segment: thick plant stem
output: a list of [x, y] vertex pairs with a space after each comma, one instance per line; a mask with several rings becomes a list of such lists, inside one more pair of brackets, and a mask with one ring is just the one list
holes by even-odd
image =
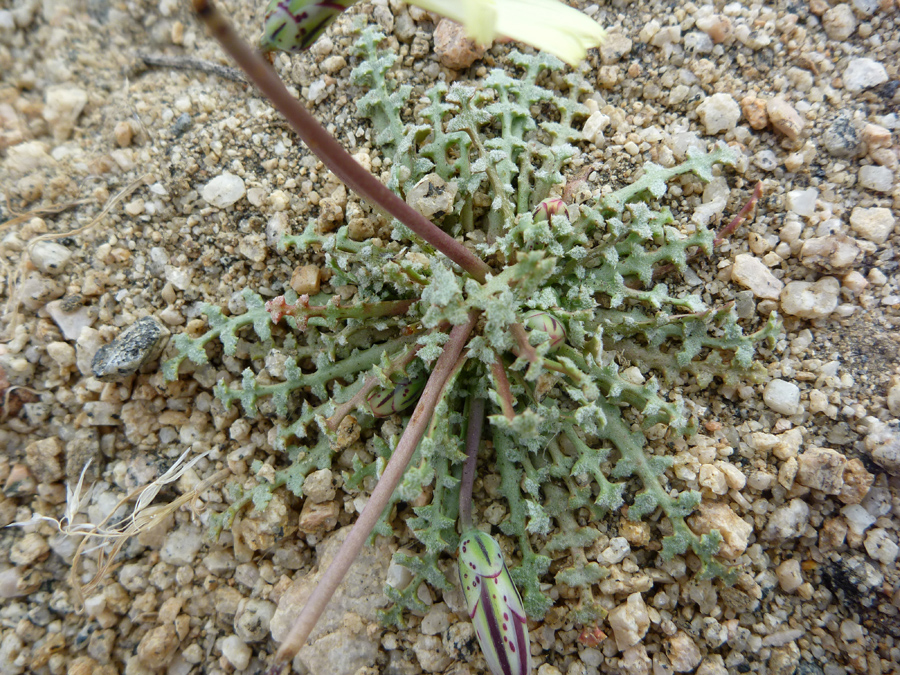
[[478, 451], [483, 427], [485, 408], [485, 401], [481, 398], [474, 398], [470, 404], [466, 437], [466, 459], [463, 469], [459, 499], [460, 503], [459, 508], [461, 528], [463, 533], [473, 528], [472, 514], [472, 498]]
[[454, 371], [463, 349], [479, 315], [472, 311], [467, 322], [454, 327], [405, 430], [368, 502], [342, 545], [333, 562], [323, 575], [275, 656], [275, 662], [269, 670], [270, 674], [278, 672], [284, 664], [293, 658], [306, 641], [337, 588], [364, 545], [389, 501], [426, 429], [445, 382]]
[[479, 282], [484, 282], [490, 267], [462, 244], [430, 222], [400, 199], [357, 162], [337, 141], [289, 92], [281, 80], [264, 58], [239, 37], [232, 27], [208, 0], [194, 0], [194, 10], [226, 51], [261, 92], [283, 116], [315, 155], [352, 190], [389, 215], [395, 218], [458, 265]]

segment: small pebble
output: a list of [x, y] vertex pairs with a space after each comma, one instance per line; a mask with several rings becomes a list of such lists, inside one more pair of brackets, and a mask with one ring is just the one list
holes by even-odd
[[49, 302], [63, 295], [66, 289], [59, 281], [43, 276], [34, 269], [25, 278], [18, 288], [18, 298], [26, 308], [35, 311], [44, 306]]
[[49, 547], [45, 538], [36, 532], [32, 532], [24, 535], [21, 539], [15, 540], [9, 550], [9, 561], [20, 566], [30, 566], [49, 553]]
[[870, 531], [866, 537], [864, 542], [865, 548], [870, 557], [886, 565], [893, 565], [897, 558], [900, 552], [900, 548], [887, 531], [881, 528], [875, 528]]
[[762, 170], [768, 172], [774, 171], [778, 166], [778, 160], [773, 150], [766, 149], [756, 153], [753, 158], [753, 163]]
[[420, 630], [423, 635], [441, 635], [450, 625], [450, 617], [446, 603], [437, 603], [431, 607], [423, 618], [420, 624]]
[[604, 138], [603, 130], [610, 124], [610, 117], [598, 111], [594, 111], [585, 122], [582, 133], [586, 139], [598, 147], [602, 145]]
[[781, 414], [790, 416], [800, 412], [800, 391], [798, 386], [793, 383], [778, 379], [774, 379], [767, 383], [763, 395], [763, 399], [766, 405], [771, 409]]
[[776, 569], [776, 576], [782, 590], [787, 593], [792, 593], [798, 589], [803, 583], [803, 578], [799, 560], [795, 559], [790, 559], [781, 563]]
[[315, 265], [304, 265], [294, 269], [291, 277], [290, 286], [298, 295], [314, 295], [318, 293], [320, 289], [321, 270]]
[[696, 512], [690, 516], [689, 523], [692, 529], [698, 534], [707, 534], [715, 530], [721, 535], [722, 541], [717, 555], [729, 560], [735, 560], [745, 552], [749, 543], [749, 538], [753, 532], [753, 527], [742, 519], [726, 504], [704, 499], [699, 506]]
[[781, 293], [780, 298], [783, 313], [809, 319], [824, 318], [830, 315], [837, 307], [840, 291], [840, 283], [835, 277], [825, 277], [814, 283], [802, 281], [792, 281], [787, 283]]
[[855, 156], [859, 153], [861, 141], [860, 134], [849, 112], [843, 112], [838, 114], [828, 126], [823, 135], [823, 143], [827, 152], [833, 157], [842, 158], [850, 158]]
[[166, 666], [174, 655], [179, 643], [177, 635], [172, 625], [160, 625], [147, 632], [141, 640], [137, 648], [137, 657], [143, 665], [152, 669], [160, 669]]
[[313, 534], [325, 532], [332, 530], [335, 526], [341, 510], [340, 504], [337, 500], [323, 503], [316, 503], [311, 500], [306, 500], [300, 514], [298, 528], [303, 532], [309, 534]]
[[855, 240], [843, 234], [824, 237], [814, 237], [804, 241], [799, 256], [803, 266], [810, 267], [820, 265], [829, 269], [842, 269], [848, 267], [854, 263], [859, 255], [860, 249]]
[[771, 515], [762, 536], [765, 540], [777, 543], [796, 538], [805, 531], [809, 521], [809, 507], [802, 499], [794, 498], [788, 503], [778, 507]]
[[780, 298], [784, 283], [773, 275], [767, 266], [757, 258], [749, 254], [739, 254], [735, 258], [731, 273], [732, 280], [749, 289], [755, 297], [774, 300]]
[[333, 474], [330, 469], [323, 469], [311, 473], [306, 476], [303, 485], [303, 494], [310, 500], [315, 503], [320, 503], [333, 500], [335, 496], [335, 492]]
[[672, 668], [675, 672], [692, 672], [699, 665], [702, 658], [701, 652], [692, 638], [686, 632], [680, 631], [667, 639], [666, 651]]
[[766, 109], [770, 122], [775, 129], [790, 140], [796, 140], [804, 129], [805, 123], [797, 111], [786, 101], [782, 98], [778, 97], [768, 101], [766, 105]]
[[176, 120], [172, 127], [172, 133], [177, 138], [184, 134], [192, 125], [192, 119], [190, 114], [184, 111]]
[[741, 101], [741, 107], [743, 115], [752, 128], [756, 130], [761, 130], [767, 127], [769, 122], [768, 115], [766, 111], [766, 100], [753, 96], [745, 96]]
[[612, 32], [607, 35], [607, 39], [601, 44], [600, 49], [601, 62], [605, 65], [610, 65], [616, 63], [629, 54], [632, 48], [632, 40], [621, 33], [617, 32]]
[[613, 537], [610, 541], [608, 546], [600, 553], [600, 558], [607, 564], [616, 564], [622, 561], [631, 551], [629, 542], [623, 537]]
[[222, 649], [222, 656], [237, 670], [245, 670], [250, 664], [250, 657], [253, 656], [253, 650], [242, 640], [236, 635], [230, 635], [221, 641]]
[[741, 109], [737, 102], [727, 93], [717, 93], [706, 98], [696, 109], [707, 134], [714, 135], [719, 133], [733, 131], [741, 115]]
[[786, 205], [789, 211], [793, 212], [801, 216], [808, 217], [813, 215], [815, 211], [816, 202], [819, 192], [817, 188], [807, 188], [807, 189], [787, 191], [786, 200]]
[[873, 460], [891, 474], [895, 476], [900, 476], [900, 434], [886, 425], [876, 425], [866, 436], [864, 440], [865, 445]]
[[874, 87], [888, 81], [888, 76], [884, 66], [879, 62], [869, 58], [854, 58], [849, 61], [843, 75], [844, 86], [849, 92], [856, 93]]
[[240, 603], [234, 622], [235, 634], [245, 642], [257, 642], [268, 637], [271, 619], [277, 606], [272, 602], [258, 598], [251, 598]]
[[484, 55], [485, 47], [477, 44], [466, 36], [466, 29], [461, 25], [446, 18], [440, 20], [434, 32], [434, 52], [443, 67], [455, 70], [467, 68]]
[[887, 396], [887, 405], [892, 415], [900, 416], [900, 383], [895, 383], [888, 389]]
[[239, 177], [233, 174], [226, 172], [214, 178], [201, 188], [200, 193], [202, 197], [205, 201], [213, 206], [220, 208], [226, 208], [232, 205], [242, 198], [245, 194], [245, 185], [243, 180]]
[[54, 140], [58, 143], [65, 141], [71, 136], [78, 118], [81, 114], [88, 101], [88, 93], [83, 89], [69, 85], [60, 85], [47, 88], [45, 95], [44, 117], [50, 127]]
[[834, 450], [826, 448], [813, 447], [807, 450], [798, 457], [798, 469], [797, 480], [802, 485], [832, 495], [840, 494], [843, 486], [843, 475], [847, 459], [844, 455]]
[[52, 342], [47, 345], [46, 349], [48, 355], [60, 368], [65, 369], [69, 368], [75, 365], [76, 361], [76, 355], [74, 347], [65, 342]]
[[863, 141], [866, 145], [870, 153], [874, 150], [891, 147], [892, 143], [892, 136], [890, 131], [881, 125], [871, 124], [866, 124], [862, 131], [861, 136]]
[[896, 221], [891, 209], [880, 207], [854, 207], [850, 216], [850, 225], [854, 232], [863, 238], [877, 244], [882, 244], [886, 242], [893, 232]]
[[894, 184], [894, 173], [890, 168], [883, 166], [866, 165], [859, 168], [858, 179], [860, 186], [873, 191], [885, 193], [891, 191]]
[[866, 511], [860, 504], [851, 504], [841, 508], [841, 513], [844, 517], [850, 532], [859, 536], [863, 535], [867, 529], [873, 525], [877, 519]]
[[204, 543], [202, 534], [197, 526], [185, 525], [167, 534], [159, 558], [164, 562], [177, 566], [193, 564], [195, 556]]
[[61, 462], [63, 450], [63, 443], [57, 437], [50, 437], [33, 442], [25, 448], [26, 460], [31, 472], [40, 483], [52, 483], [62, 478], [64, 474]]
[[117, 145], [122, 148], [130, 146], [132, 142], [134, 133], [131, 124], [126, 121], [120, 121], [115, 125], [114, 134]]
[[61, 273], [65, 268], [73, 253], [68, 248], [52, 241], [42, 240], [35, 243], [29, 250], [29, 254], [32, 262], [41, 272], [52, 276]]
[[649, 629], [650, 621], [646, 605], [640, 593], [634, 593], [628, 596], [626, 602], [614, 608], [609, 614], [607, 619], [613, 631], [617, 646], [620, 651], [624, 650], [640, 642]]
[[459, 188], [455, 182], [445, 182], [439, 175], [432, 173], [421, 179], [409, 192], [406, 197], [407, 204], [427, 219], [439, 218], [453, 211], [454, 201]]
[[168, 339], [170, 333], [159, 320], [152, 316], [147, 316], [139, 320], [123, 331], [110, 343], [99, 348], [94, 355], [91, 365], [92, 374], [99, 380], [109, 382], [121, 380], [135, 373], [144, 365], [151, 362], [160, 355]]
[[71, 305], [64, 300], [56, 300], [46, 304], [47, 312], [57, 325], [66, 340], [74, 341], [78, 339], [84, 329], [92, 326], [96, 319], [96, 311], [89, 307], [78, 304], [72, 311]]
[[721, 14], [710, 14], [697, 19], [697, 28], [706, 33], [715, 44], [719, 44], [733, 40], [734, 34], [734, 29], [731, 20], [728, 16]]
[[822, 21], [823, 27], [827, 36], [832, 40], [843, 41], [850, 37], [856, 29], [857, 25], [857, 21], [852, 9], [848, 4], [839, 4], [825, 12]]
[[329, 74], [334, 75], [340, 72], [346, 65], [346, 61], [344, 57], [339, 55], [332, 55], [323, 60], [320, 67], [323, 71]]

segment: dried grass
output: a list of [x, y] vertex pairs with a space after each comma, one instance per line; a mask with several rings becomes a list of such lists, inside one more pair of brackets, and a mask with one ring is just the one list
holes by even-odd
[[[177, 480], [209, 453], [204, 453], [186, 462], [187, 449], [168, 470], [149, 484], [136, 489], [119, 500], [108, 516], [99, 523], [76, 523], [76, 516], [86, 508], [92, 493], [92, 488], [84, 489], [84, 477], [90, 463], [86, 464], [74, 489], [68, 486], [65, 512], [61, 519], [35, 514], [29, 521], [15, 522], [10, 525], [24, 527], [40, 522], [50, 522], [62, 535], [81, 538], [72, 560], [69, 578], [75, 594], [76, 611], [81, 611], [86, 597], [93, 593], [115, 566], [113, 562], [119, 552], [129, 539], [160, 524], [166, 516], [188, 503], [195, 517], [200, 510], [195, 500], [207, 489], [230, 475], [230, 471], [225, 469], [216, 473], [170, 503], [152, 506], [153, 501], [164, 486]], [[85, 585], [80, 583], [79, 564], [83, 556], [98, 551], [96, 575]], [[113, 524], [109, 522], [119, 508], [131, 501], [135, 502], [131, 514]]]

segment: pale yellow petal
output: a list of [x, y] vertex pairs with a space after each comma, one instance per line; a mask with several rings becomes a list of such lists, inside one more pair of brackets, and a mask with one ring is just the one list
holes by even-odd
[[605, 31], [597, 22], [575, 9], [554, 0], [498, 0], [496, 32], [552, 54], [574, 67], [585, 57], [587, 49], [599, 46], [605, 37]]
[[481, 44], [488, 45], [498, 35], [528, 44], [538, 49], [549, 52], [574, 67], [584, 58], [588, 49], [599, 45], [605, 37], [605, 32], [599, 24], [581, 12], [557, 0], [405, 0], [410, 4], [446, 17], [464, 25], [468, 36]]
[[490, 45], [495, 36], [497, 16], [496, 0], [463, 0], [465, 19], [464, 25], [469, 38], [482, 45]]

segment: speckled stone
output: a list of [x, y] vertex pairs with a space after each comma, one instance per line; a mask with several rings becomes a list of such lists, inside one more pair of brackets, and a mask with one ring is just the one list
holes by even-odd
[[145, 364], [151, 362], [159, 356], [166, 343], [170, 333], [159, 320], [152, 316], [147, 316], [134, 323], [110, 343], [99, 348], [96, 352], [91, 363], [93, 376], [102, 381], [117, 381], [135, 373]]
[[849, 158], [855, 156], [860, 151], [860, 133], [849, 112], [842, 112], [830, 123], [823, 134], [822, 139], [825, 149], [831, 156], [839, 158]]

